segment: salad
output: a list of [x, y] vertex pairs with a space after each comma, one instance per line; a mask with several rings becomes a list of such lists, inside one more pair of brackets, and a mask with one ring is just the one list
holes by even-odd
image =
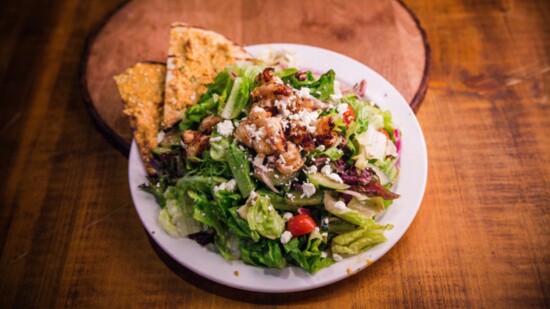
[[393, 123], [390, 112], [380, 110], [374, 103], [363, 98], [362, 84], [350, 89], [342, 89], [332, 69], [321, 75], [291, 67], [242, 64], [228, 67], [217, 75], [197, 104], [187, 109], [182, 121], [170, 131], [159, 134], [160, 145], [153, 151], [152, 165], [158, 172], [140, 187], [154, 195], [161, 209], [158, 218], [166, 233], [174, 237], [188, 237], [202, 245], [214, 247], [227, 260], [241, 259], [245, 264], [276, 269], [295, 264], [311, 274], [348, 256], [358, 254], [386, 240], [384, 232], [393, 226], [379, 224], [376, 220], [399, 196], [390, 190], [397, 178], [401, 133]]

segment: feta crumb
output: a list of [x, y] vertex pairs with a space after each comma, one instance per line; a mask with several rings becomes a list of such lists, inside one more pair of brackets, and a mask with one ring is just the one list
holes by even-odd
[[321, 151], [321, 152], [326, 150], [326, 147], [323, 145], [319, 145], [316, 149], [316, 150]]
[[337, 262], [342, 260], [343, 259], [342, 256], [338, 255], [340, 254], [334, 253], [333, 252], [332, 257], [334, 260], [335, 261]]
[[305, 173], [310, 174], [316, 173], [317, 171], [317, 167], [314, 165], [310, 165], [312, 166], [307, 167], [304, 169]]
[[283, 244], [287, 244], [292, 238], [292, 234], [288, 231], [284, 231], [281, 236], [280, 239], [281, 243]]
[[301, 198], [307, 197], [311, 197], [314, 193], [315, 195], [316, 190], [314, 185], [310, 183], [303, 183], [302, 186], [303, 193], [301, 196]]
[[324, 217], [326, 218], [323, 218], [322, 223], [324, 225], [328, 225], [329, 224], [329, 220], [328, 217]]
[[222, 140], [222, 136], [219, 136], [211, 138], [208, 140], [211, 142], [215, 142], [220, 141]]
[[346, 111], [347, 113], [348, 108], [348, 104], [344, 103], [339, 105], [338, 104], [337, 110], [340, 115], [343, 115]]
[[342, 183], [343, 183], [343, 182], [342, 178], [337, 174], [335, 173], [331, 173], [327, 175], [328, 178], [335, 181], [335, 182]]
[[295, 197], [293, 194], [289, 193], [288, 194], [287, 192], [286, 197], [293, 201]]
[[233, 191], [234, 191], [236, 187], [236, 183], [235, 179], [231, 179], [230, 181], [222, 183], [218, 185], [213, 188], [214, 193], [215, 193], [220, 190]]
[[284, 213], [282, 218], [286, 221], [289, 221], [293, 216], [293, 214], [289, 212], [286, 212]]
[[325, 232], [321, 233], [321, 236], [324, 237], [328, 237], [328, 232]]
[[321, 257], [323, 258], [327, 258], [328, 254], [326, 251], [322, 251], [321, 253]]
[[314, 231], [312, 232], [319, 232], [320, 231], [319, 227], [315, 227]]
[[324, 173], [322, 174], [329, 176], [327, 175], [331, 175], [329, 174], [333, 172], [332, 171], [331, 166], [327, 164], [328, 165], [323, 166], [322, 170], [321, 168], [321, 173]]
[[309, 98], [310, 96], [310, 89], [306, 87], [303, 87], [295, 93], [299, 97], [305, 98]]
[[266, 208], [270, 211], [274, 211], [274, 209], [272, 205], [270, 205]]
[[342, 201], [337, 201], [334, 205], [335, 208], [342, 211], [346, 210], [347, 208], [346, 204]]
[[225, 120], [225, 121], [218, 123], [217, 126], [218, 133], [223, 136], [230, 136], [233, 132], [234, 128], [233, 123], [229, 120]]

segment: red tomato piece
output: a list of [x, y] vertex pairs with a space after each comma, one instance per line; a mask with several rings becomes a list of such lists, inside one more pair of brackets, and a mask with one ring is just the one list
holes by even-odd
[[311, 233], [317, 226], [314, 220], [308, 215], [304, 214], [300, 214], [292, 217], [289, 221], [287, 225], [287, 230], [295, 237], [305, 235]]
[[343, 117], [344, 122], [349, 126], [350, 123], [355, 120], [355, 115], [354, 111], [350, 105], [348, 103], [348, 107], [346, 112], [344, 112]]

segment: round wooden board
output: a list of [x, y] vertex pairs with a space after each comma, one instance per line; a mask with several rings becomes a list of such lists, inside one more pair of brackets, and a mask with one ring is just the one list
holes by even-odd
[[351, 57], [371, 67], [394, 85], [416, 111], [425, 95], [430, 67], [430, 51], [426, 35], [413, 13], [399, 1], [377, 0], [328, 2], [312, 0], [303, 1], [281, 0], [254, 1], [250, 0], [233, 1], [177, 0], [171, 1], [157, 0], [135, 0], [127, 3], [111, 14], [96, 32], [90, 35], [83, 59], [81, 77], [85, 102], [98, 127], [115, 146], [127, 153], [132, 139], [131, 130], [127, 119], [122, 113], [122, 103], [112, 77], [139, 61], [166, 61], [170, 24], [176, 20], [216, 31], [243, 45], [267, 43], [298, 43], [326, 48]]

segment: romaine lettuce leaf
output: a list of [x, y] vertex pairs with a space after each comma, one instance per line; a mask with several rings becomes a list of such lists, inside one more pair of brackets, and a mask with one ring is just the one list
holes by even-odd
[[262, 238], [257, 242], [241, 239], [239, 247], [241, 252], [241, 258], [245, 263], [261, 267], [277, 268], [279, 269], [284, 268], [287, 264], [286, 260], [283, 255], [278, 241]]
[[234, 142], [229, 148], [227, 152], [227, 163], [228, 163], [234, 178], [241, 193], [243, 197], [248, 197], [255, 188], [255, 184], [250, 175], [250, 163], [247, 159], [247, 153], [243, 150], [238, 147]]
[[222, 161], [220, 162], [226, 161], [227, 150], [229, 149], [231, 142], [231, 138], [227, 137], [220, 136], [217, 132], [213, 132], [209, 141], [210, 147], [210, 156], [213, 160], [218, 161]]
[[285, 222], [275, 209], [267, 197], [257, 194], [251, 194], [246, 203], [248, 207], [246, 214], [246, 216], [250, 230], [258, 232], [261, 235], [270, 239], [276, 239], [280, 237], [285, 228]]
[[322, 75], [316, 81], [315, 79], [310, 71], [306, 71], [306, 79], [303, 81], [298, 80], [295, 75], [296, 71], [294, 74], [291, 74], [292, 71], [288, 70], [283, 73], [282, 79], [285, 83], [289, 83], [293, 88], [300, 89], [305, 87], [310, 89], [310, 94], [315, 97], [322, 101], [325, 101], [329, 99], [331, 94], [334, 94], [334, 89], [335, 73], [332, 69]]
[[288, 243], [283, 246], [286, 254], [290, 259], [291, 263], [295, 264], [306, 270], [308, 272], [312, 274], [327, 266], [334, 264], [334, 260], [329, 257], [322, 258], [322, 250], [319, 248], [324, 244], [322, 238], [316, 238], [312, 239], [312, 237], [302, 236], [300, 237], [291, 239]]
[[392, 228], [392, 225], [381, 225], [372, 220], [371, 224], [357, 228], [356, 230], [334, 237], [332, 240], [331, 252], [339, 254], [349, 254], [354, 255], [360, 253], [369, 249], [376, 245], [385, 241], [384, 231]]

